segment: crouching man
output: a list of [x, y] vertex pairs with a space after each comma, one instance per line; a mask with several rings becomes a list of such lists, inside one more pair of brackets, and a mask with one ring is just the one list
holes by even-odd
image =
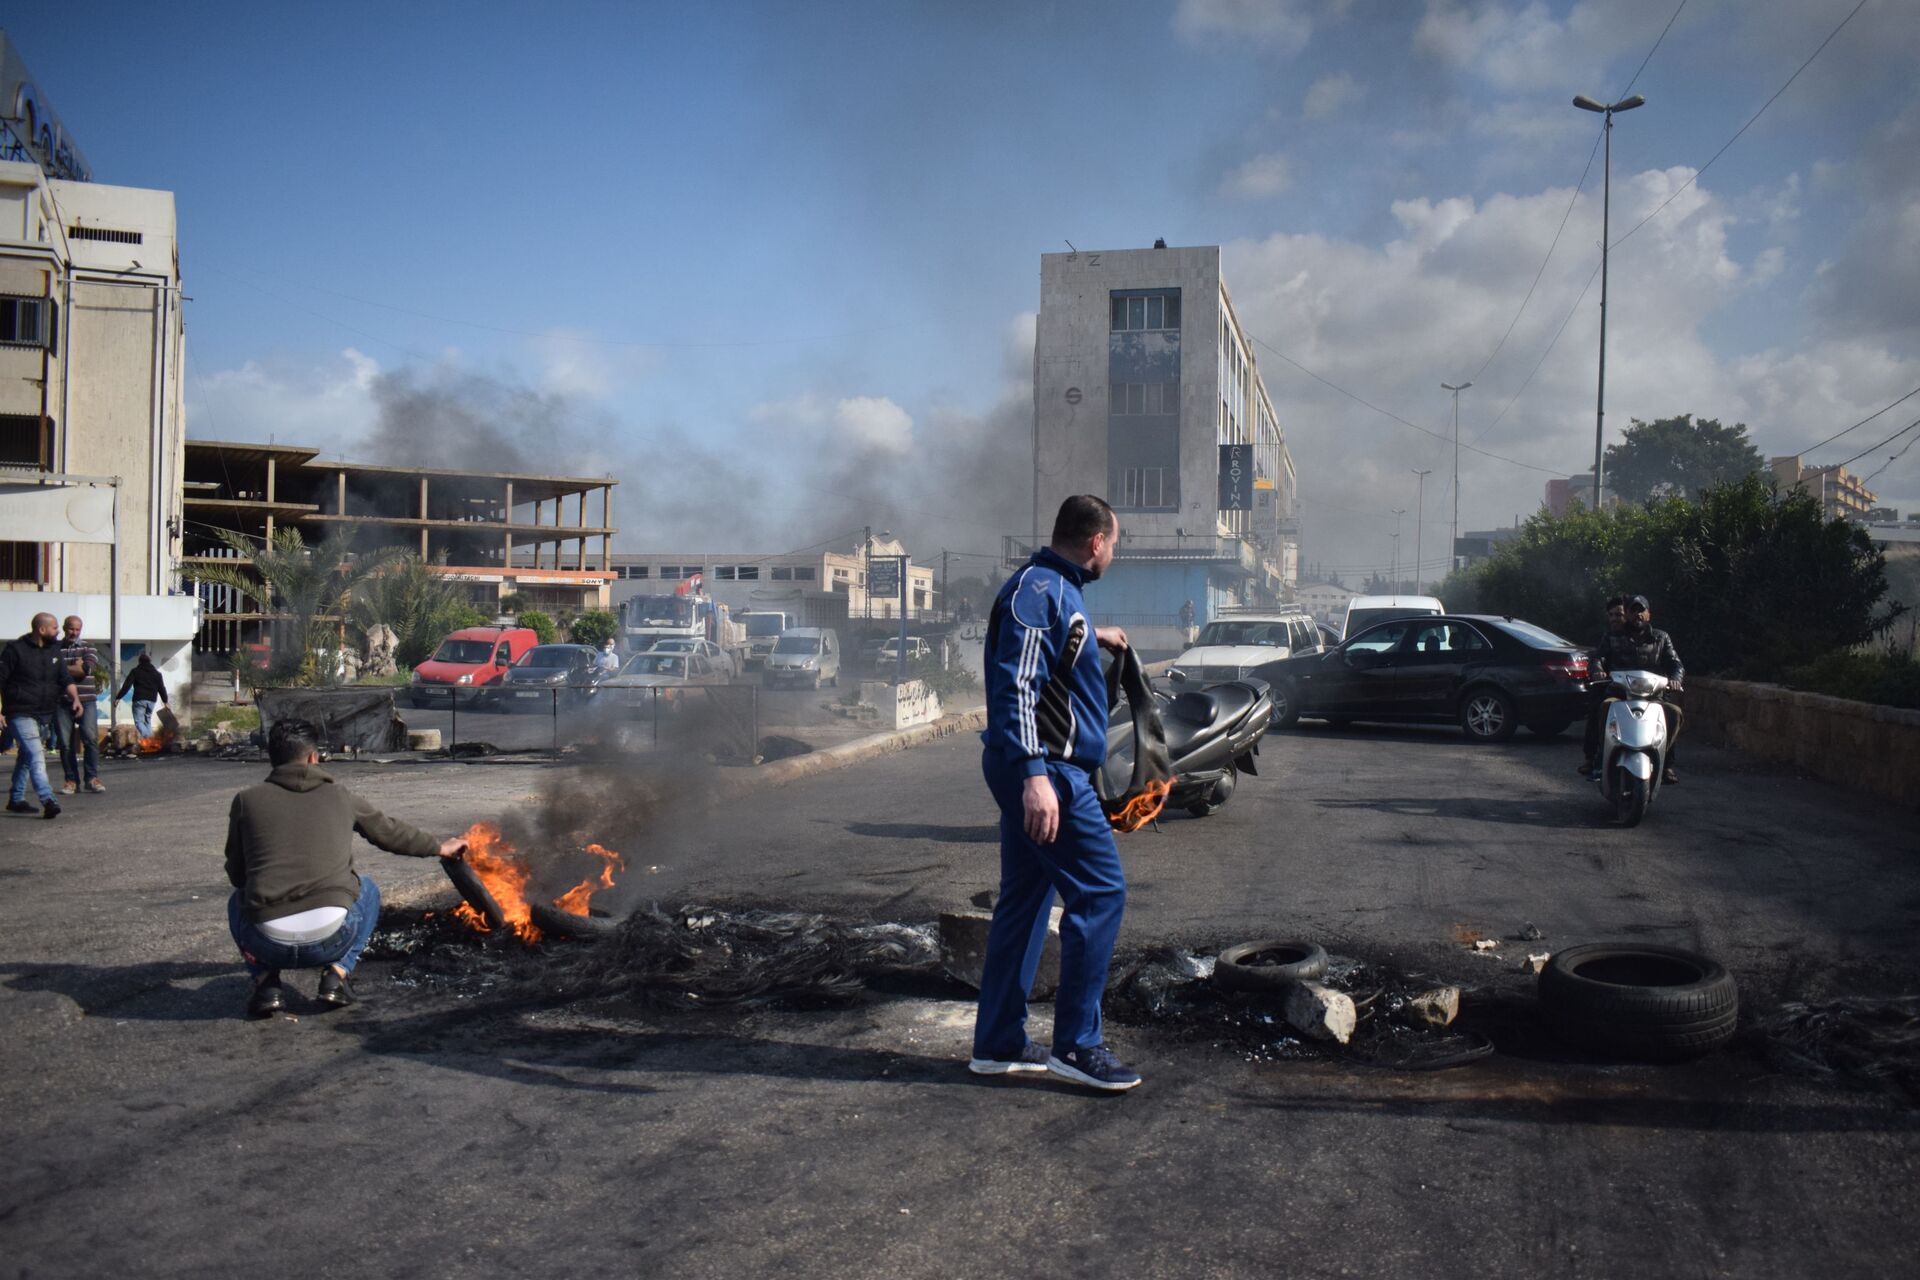
[[376, 925], [381, 899], [373, 879], [355, 872], [353, 834], [389, 852], [413, 857], [459, 857], [468, 847], [461, 838], [443, 840], [379, 812], [317, 767], [323, 732], [308, 721], [284, 720], [273, 725], [268, 741], [272, 770], [267, 780], [238, 794], [232, 802], [225, 859], [228, 878], [237, 889], [229, 901], [229, 928], [255, 982], [247, 1005], [250, 1017], [266, 1017], [286, 1007], [281, 969], [322, 968], [317, 999], [338, 1008], [355, 1000], [348, 980]]

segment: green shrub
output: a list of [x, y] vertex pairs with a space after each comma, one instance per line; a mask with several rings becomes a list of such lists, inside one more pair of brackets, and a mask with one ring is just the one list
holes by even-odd
[[1793, 689], [1899, 708], [1920, 709], [1920, 662], [1895, 654], [1842, 651], [1828, 654], [1810, 663], [1789, 670], [1780, 678], [1782, 683]]
[[553, 643], [557, 637], [558, 631], [554, 621], [546, 612], [528, 609], [518, 612], [518, 625], [534, 630], [539, 643], [543, 645]]
[[582, 612], [572, 619], [570, 627], [570, 637], [574, 643], [598, 646], [617, 635], [619, 624], [614, 614], [604, 611], [591, 610]]
[[979, 683], [971, 671], [957, 664], [951, 668], [941, 669], [938, 657], [934, 655], [908, 662], [908, 678], [922, 681], [946, 704], [961, 695], [979, 689]]

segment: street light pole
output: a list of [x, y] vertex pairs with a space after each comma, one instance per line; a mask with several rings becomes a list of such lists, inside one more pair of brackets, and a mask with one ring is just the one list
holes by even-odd
[[1399, 563], [1398, 554], [1402, 532], [1401, 527], [1405, 509], [1393, 509], [1396, 516], [1396, 526], [1393, 538], [1391, 562], [1392, 583], [1388, 594], [1396, 595], [1400, 594]]
[[1610, 220], [1610, 158], [1612, 114], [1637, 108], [1645, 103], [1644, 95], [1635, 95], [1610, 104], [1602, 104], [1584, 95], [1573, 98], [1573, 105], [1580, 109], [1604, 114], [1605, 160], [1603, 170], [1603, 218], [1599, 354], [1596, 424], [1596, 453], [1594, 469], [1593, 510], [1600, 511], [1603, 486], [1604, 444], [1604, 390]]
[[1459, 494], [1459, 433], [1458, 400], [1459, 392], [1472, 386], [1471, 381], [1456, 385], [1442, 383], [1442, 387], [1453, 395], [1453, 449], [1452, 516], [1449, 546], [1449, 570], [1456, 564], [1458, 533]]
[[1414, 469], [1413, 473], [1418, 477], [1418, 490], [1416, 528], [1416, 555], [1414, 563], [1414, 594], [1419, 594], [1421, 586], [1424, 515], [1424, 480], [1426, 475], [1431, 473], [1430, 469]]

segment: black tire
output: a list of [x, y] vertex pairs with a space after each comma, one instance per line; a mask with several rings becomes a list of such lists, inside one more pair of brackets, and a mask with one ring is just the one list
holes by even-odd
[[1230, 765], [1226, 774], [1214, 783], [1202, 800], [1188, 806], [1187, 810], [1193, 817], [1204, 818], [1220, 811], [1231, 797], [1237, 784], [1237, 767]]
[[467, 904], [482, 916], [491, 931], [498, 933], [508, 928], [504, 912], [483, 881], [470, 865], [460, 858], [439, 858], [440, 866]]
[[1556, 953], [1539, 977], [1537, 993], [1547, 1025], [1567, 1042], [1613, 1057], [1666, 1061], [1698, 1056], [1726, 1044], [1734, 1035], [1738, 1019], [1738, 989], [1727, 969], [1709, 958], [1675, 948], [1629, 943], [1604, 943], [1575, 946]]
[[1615, 793], [1615, 819], [1622, 827], [1636, 827], [1643, 820], [1650, 800], [1650, 783], [1625, 768], [1616, 766], [1617, 773]]
[[1290, 683], [1284, 680], [1277, 680], [1270, 687], [1270, 698], [1274, 708], [1268, 728], [1284, 730], [1294, 728], [1298, 723], [1299, 709], [1295, 692]]
[[1506, 694], [1491, 686], [1483, 685], [1469, 690], [1462, 698], [1459, 710], [1459, 721], [1468, 739], [1475, 742], [1496, 743], [1509, 740], [1518, 728], [1512, 701]]
[[[1223, 990], [1258, 994], [1283, 992], [1288, 987], [1323, 977], [1327, 968], [1327, 954], [1322, 946], [1302, 941], [1266, 940], [1237, 945], [1223, 950], [1217, 959], [1212, 980], [1215, 986]], [[1282, 961], [1278, 963], [1253, 963], [1262, 960]]]
[[616, 932], [621, 921], [605, 916], [576, 916], [544, 902], [534, 901], [529, 904], [530, 920], [545, 934], [589, 940], [606, 936]]
[[1560, 736], [1572, 727], [1572, 721], [1564, 722], [1539, 722], [1531, 723], [1526, 726], [1531, 733], [1537, 736], [1545, 738], [1552, 738]]

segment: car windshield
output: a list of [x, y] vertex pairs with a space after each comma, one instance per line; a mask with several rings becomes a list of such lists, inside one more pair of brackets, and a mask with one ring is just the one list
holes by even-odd
[[690, 624], [693, 618], [693, 600], [683, 597], [662, 596], [658, 597], [643, 597], [630, 602], [628, 606], [630, 620], [637, 619], [637, 623], [630, 621], [630, 625], [665, 626], [685, 626]]
[[780, 635], [785, 628], [785, 618], [777, 614], [747, 614], [744, 619], [748, 637], [761, 638]]
[[482, 665], [490, 662], [494, 649], [493, 641], [446, 639], [433, 655], [433, 661], [465, 665]]
[[821, 652], [821, 638], [816, 636], [782, 635], [776, 643], [773, 652], [780, 654], [815, 654]]
[[652, 647], [654, 652], [692, 652], [696, 647], [699, 641], [689, 638], [669, 638], [655, 643]]
[[1199, 646], [1288, 646], [1290, 642], [1287, 623], [1278, 621], [1224, 621], [1216, 620], [1208, 623], [1201, 631], [1195, 643]]
[[655, 652], [636, 656], [625, 667], [622, 674], [634, 676], [657, 675], [684, 677], [687, 673], [687, 658], [682, 655]]
[[551, 669], [566, 668], [585, 660], [588, 651], [572, 646], [547, 645], [534, 647], [515, 665], [520, 668], [538, 668]]
[[1492, 625], [1536, 648], [1563, 648], [1572, 649], [1581, 647], [1568, 640], [1533, 624], [1513, 619], [1504, 619]]
[[1379, 623], [1400, 619], [1433, 616], [1437, 611], [1431, 608], [1408, 606], [1387, 606], [1352, 610], [1347, 616], [1346, 631], [1348, 635], [1357, 636], [1366, 629]]

